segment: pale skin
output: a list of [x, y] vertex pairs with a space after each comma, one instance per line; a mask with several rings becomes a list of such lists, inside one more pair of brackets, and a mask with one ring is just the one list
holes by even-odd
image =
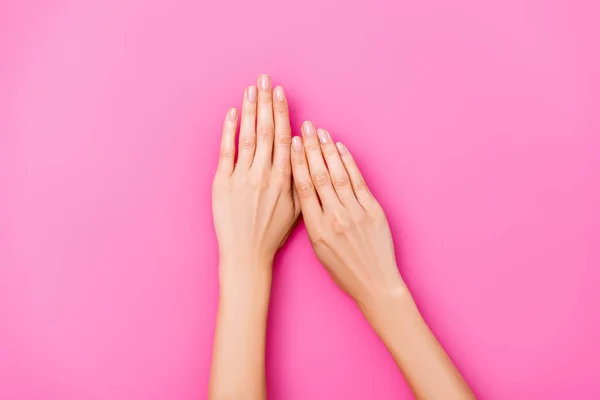
[[[272, 265], [275, 254], [284, 243], [301, 211], [310, 241], [317, 256], [337, 285], [355, 301], [358, 307], [385, 345], [406, 379], [417, 399], [430, 400], [475, 399], [474, 395], [423, 319], [397, 267], [391, 233], [384, 211], [370, 191], [348, 148], [340, 142], [335, 143], [326, 129], [316, 129], [312, 122], [302, 124], [302, 136], [292, 137], [286, 98], [282, 87], [271, 88], [270, 77], [261, 74], [256, 85], [245, 89], [240, 119], [236, 109], [229, 109], [224, 123], [219, 163], [213, 184], [213, 213], [220, 254], [219, 267], [220, 295], [208, 397], [213, 400], [266, 399], [264, 359], [267, 315], [271, 287]], [[236, 136], [238, 141], [236, 162]]]

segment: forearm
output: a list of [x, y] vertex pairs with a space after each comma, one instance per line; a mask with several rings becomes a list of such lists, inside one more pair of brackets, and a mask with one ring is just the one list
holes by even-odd
[[364, 310], [366, 316], [392, 355], [396, 363], [404, 375], [416, 398], [420, 400], [463, 400], [475, 398], [468, 386], [444, 350], [426, 324], [416, 306], [407, 288], [391, 294], [386, 293], [373, 300]]
[[227, 272], [233, 269], [222, 265], [219, 271], [226, 271], [221, 278], [218, 313], [215, 334], [209, 391], [209, 398], [213, 400], [266, 399], [265, 378], [265, 344], [267, 317], [271, 283], [271, 265], [259, 265], [241, 269], [248, 272], [245, 276], [226, 276]]

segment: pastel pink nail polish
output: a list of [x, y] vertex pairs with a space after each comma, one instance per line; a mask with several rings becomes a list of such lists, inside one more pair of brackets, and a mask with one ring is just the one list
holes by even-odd
[[292, 140], [292, 149], [296, 152], [300, 152], [302, 149], [302, 141], [300, 137], [296, 136], [294, 136]]
[[323, 144], [327, 143], [328, 137], [326, 131], [322, 129], [317, 129], [317, 134], [320, 142]]
[[340, 154], [343, 155], [347, 154], [346, 153], [346, 149], [344, 145], [340, 142], [339, 141], [336, 145]]
[[309, 138], [313, 137], [315, 135], [315, 131], [314, 127], [312, 123], [308, 121], [305, 121], [303, 125], [303, 130], [306, 137]]
[[236, 108], [232, 108], [229, 110], [228, 117], [230, 121], [235, 121], [237, 118], [237, 110]]
[[284, 101], [285, 97], [284, 91], [282, 87], [279, 86], [275, 88], [274, 93], [275, 100], [280, 102]]
[[253, 103], [256, 101], [257, 95], [257, 90], [256, 86], [249, 86], [247, 90], [247, 98], [249, 102]]
[[258, 83], [261, 90], [269, 90], [271, 86], [270, 81], [270, 79], [268, 75], [262, 75], [259, 77], [259, 81]]

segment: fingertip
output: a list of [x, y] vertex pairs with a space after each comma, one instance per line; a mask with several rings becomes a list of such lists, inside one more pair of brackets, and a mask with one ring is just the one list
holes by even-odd
[[314, 124], [310, 121], [305, 121], [302, 125], [302, 131], [305, 136], [305, 137], [310, 138], [314, 136], [315, 134], [315, 129]]
[[265, 90], [269, 90], [271, 87], [271, 80], [268, 74], [261, 74], [258, 79], [257, 83], [259, 88], [264, 91]]
[[326, 144], [327, 143], [329, 138], [328, 137], [327, 131], [324, 129], [320, 128], [318, 129], [317, 130], [317, 136], [319, 140], [322, 144]]
[[251, 103], [255, 103], [256, 102], [257, 94], [257, 88], [255, 85], [251, 85], [246, 89], [245, 94], [246, 100]]
[[347, 149], [343, 143], [342, 142], [338, 142], [337, 141], [336, 146], [340, 155], [345, 155], [348, 153]]
[[277, 86], [274, 90], [274, 97], [277, 102], [281, 102], [285, 101], [285, 94], [284, 90], [282, 86]]
[[292, 139], [292, 150], [296, 153], [300, 153], [302, 150], [302, 140], [300, 137], [296, 136], [295, 135]]
[[228, 112], [227, 117], [229, 121], [234, 122], [237, 120], [238, 116], [238, 112], [236, 108], [230, 108]]

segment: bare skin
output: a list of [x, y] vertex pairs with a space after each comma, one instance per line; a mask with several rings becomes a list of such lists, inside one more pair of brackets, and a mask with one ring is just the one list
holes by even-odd
[[329, 133], [323, 129], [316, 130], [312, 122], [305, 122], [302, 127], [303, 137], [293, 137], [291, 160], [294, 180], [308, 234], [317, 256], [339, 287], [353, 298], [364, 315], [384, 343], [407, 380], [416, 398], [426, 400], [463, 400], [475, 398], [468, 386], [422, 318], [397, 268], [390, 229], [383, 210], [372, 194], [348, 149], [341, 143], [334, 144]]
[[291, 181], [290, 150], [291, 132], [287, 104], [283, 90], [279, 87], [272, 91], [269, 77], [263, 74], [258, 81], [258, 85], [247, 88], [244, 94], [239, 136], [238, 156], [235, 164], [236, 147], [235, 143], [238, 121], [237, 109], [229, 109], [224, 123], [219, 163], [213, 185], [213, 216], [219, 247], [219, 272], [220, 294], [209, 389], [209, 399], [262, 399], [266, 398], [264, 361], [266, 325], [271, 283], [273, 259], [277, 250], [284, 242], [300, 212], [299, 204], [294, 199]]
[[287, 237], [301, 211], [315, 253], [339, 287], [354, 299], [361, 311], [387, 347], [418, 399], [434, 400], [475, 399], [474, 395], [423, 320], [397, 268], [392, 237], [384, 211], [369, 190], [351, 154], [342, 143], [334, 144], [329, 133], [307, 121], [302, 127], [303, 136], [292, 138], [287, 103], [281, 86], [272, 91], [269, 76], [261, 75], [256, 86], [248, 87], [244, 95], [239, 136], [239, 154], [235, 163], [238, 118], [236, 109], [229, 110], [224, 124], [220, 158], [213, 186], [213, 213], [220, 254], [219, 271], [220, 295], [208, 397], [213, 400], [266, 399], [264, 359], [267, 313], [270, 294], [273, 257]]

